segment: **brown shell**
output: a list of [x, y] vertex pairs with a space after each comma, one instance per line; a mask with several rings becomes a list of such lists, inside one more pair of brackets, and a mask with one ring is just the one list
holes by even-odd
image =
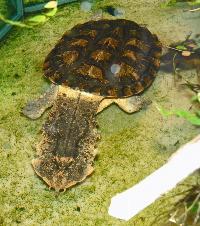
[[[84, 91], [104, 96], [116, 98], [128, 97], [141, 92], [146, 88], [150, 86], [153, 81], [160, 66], [161, 44], [156, 35], [151, 34], [147, 28], [139, 26], [136, 22], [123, 19], [111, 20], [90, 21], [83, 24], [78, 24], [69, 31], [67, 31], [46, 58], [44, 64], [44, 72], [46, 77], [50, 79], [53, 83], [80, 89]], [[114, 72], [111, 70], [112, 65], [118, 65], [118, 69]]]

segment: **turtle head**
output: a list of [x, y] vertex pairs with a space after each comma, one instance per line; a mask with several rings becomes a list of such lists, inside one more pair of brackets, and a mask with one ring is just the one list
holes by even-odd
[[85, 160], [78, 157], [74, 159], [70, 157], [61, 157], [57, 156], [45, 157], [45, 159], [44, 156], [39, 158], [32, 160], [32, 164], [35, 171], [49, 186], [50, 188], [54, 188], [56, 191], [60, 191], [65, 190], [70, 187], [85, 179], [85, 178], [93, 172], [93, 166], [86, 164]]

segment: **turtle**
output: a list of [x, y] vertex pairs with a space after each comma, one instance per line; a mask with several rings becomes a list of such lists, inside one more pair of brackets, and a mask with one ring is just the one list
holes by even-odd
[[45, 77], [49, 79], [53, 84], [51, 89], [37, 100], [30, 103], [23, 109], [23, 113], [30, 118], [35, 119], [42, 115], [45, 109], [53, 105], [45, 122], [42, 128], [42, 138], [36, 147], [37, 151], [37, 157], [32, 160], [32, 165], [37, 175], [43, 179], [49, 187], [59, 191], [64, 191], [68, 188], [82, 181], [94, 171], [94, 159], [97, 153], [97, 144], [100, 137], [97, 128], [96, 115], [104, 109], [113, 103], [116, 104], [126, 112], [131, 113], [140, 110], [146, 101], [141, 95], [153, 82], [159, 69], [162, 49], [162, 45], [157, 36], [153, 34], [145, 27], [141, 26], [134, 21], [123, 19], [102, 19], [100, 20], [90, 20], [84, 23], [76, 25], [65, 33], [50, 52], [45, 59], [43, 67]]

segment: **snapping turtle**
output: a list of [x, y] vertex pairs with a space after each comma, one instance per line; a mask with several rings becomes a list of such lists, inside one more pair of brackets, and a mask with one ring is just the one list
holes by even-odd
[[44, 64], [44, 74], [56, 86], [46, 94], [34, 102], [30, 103], [24, 108], [23, 113], [29, 117], [36, 118], [42, 114], [45, 108], [53, 104], [53, 107], [43, 127], [42, 140], [37, 147], [37, 158], [31, 162], [35, 171], [49, 186], [57, 190], [63, 190], [83, 180], [93, 172], [93, 163], [96, 152], [95, 151], [96, 143], [99, 136], [96, 129], [96, 114], [112, 103], [115, 103], [125, 111], [130, 113], [139, 110], [142, 106], [143, 102], [137, 94], [142, 92], [151, 85], [156, 75], [160, 64], [161, 48], [161, 44], [156, 36], [151, 34], [149, 30], [132, 21], [121, 19], [111, 20], [104, 19], [97, 21], [90, 21], [83, 24], [78, 24], [69, 31], [67, 31], [46, 58]]

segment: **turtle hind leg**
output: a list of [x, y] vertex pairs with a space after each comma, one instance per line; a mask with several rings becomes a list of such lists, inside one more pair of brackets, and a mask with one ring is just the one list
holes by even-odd
[[44, 112], [46, 109], [52, 106], [54, 101], [56, 98], [57, 93], [58, 89], [58, 86], [54, 85], [52, 85], [46, 92], [37, 99], [33, 101], [28, 102], [26, 106], [22, 109], [22, 113], [26, 116], [31, 119], [36, 119], [40, 117]]
[[35, 171], [48, 185], [56, 190], [64, 190], [84, 180], [93, 170], [93, 165], [95, 154], [95, 148], [99, 136], [96, 129], [96, 121], [95, 117], [98, 106], [100, 102], [100, 98], [89, 97], [77, 91], [63, 92], [59, 91], [55, 102], [46, 122], [43, 127], [42, 140], [37, 146], [38, 154], [37, 158], [32, 161], [32, 164]]

